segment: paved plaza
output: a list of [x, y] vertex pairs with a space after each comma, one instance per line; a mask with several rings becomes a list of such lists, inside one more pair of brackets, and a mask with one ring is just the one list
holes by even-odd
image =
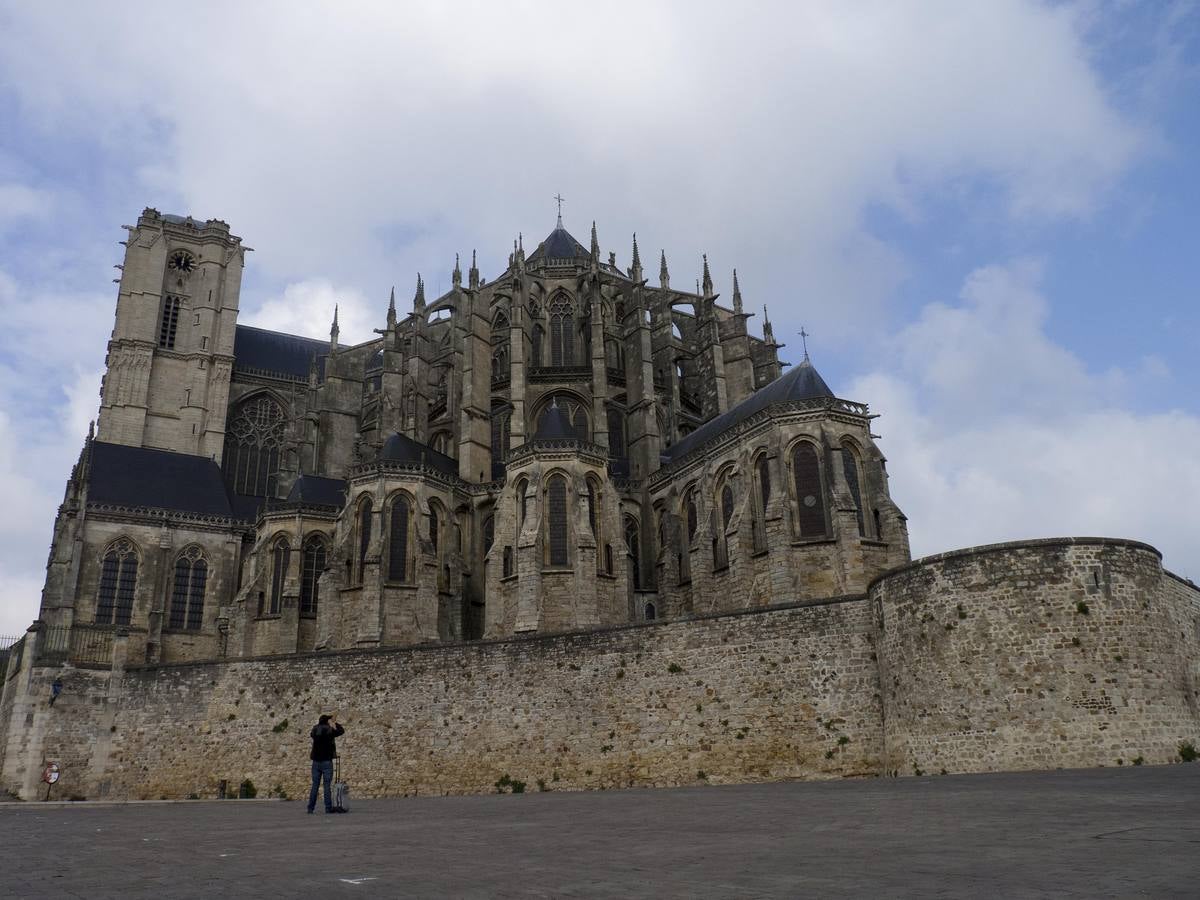
[[254, 801], [59, 805], [34, 802], [0, 805], [5, 896], [38, 897], [337, 897], [1196, 897], [1200, 892], [1200, 764], [1169, 767], [598, 792], [356, 801], [350, 815], [306, 815], [302, 802]]

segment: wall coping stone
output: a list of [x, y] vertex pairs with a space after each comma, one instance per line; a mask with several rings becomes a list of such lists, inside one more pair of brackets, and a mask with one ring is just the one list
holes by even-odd
[[989, 544], [957, 549], [923, 557], [889, 570], [873, 578], [867, 586], [867, 595], [871, 594], [880, 582], [908, 571], [956, 558], [1010, 552], [1016, 550], [1061, 546], [1065, 547], [1087, 545], [1112, 546], [1149, 551], [1162, 560], [1162, 552], [1148, 543], [1131, 539], [1104, 537], [1069, 537], [1039, 538]]

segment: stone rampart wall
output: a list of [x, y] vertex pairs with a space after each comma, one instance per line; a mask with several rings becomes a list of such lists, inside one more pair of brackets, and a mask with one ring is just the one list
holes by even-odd
[[882, 746], [878, 684], [866, 602], [855, 599], [574, 634], [441, 646], [127, 669], [124, 674], [121, 705], [105, 755], [106, 769], [80, 790], [90, 797], [158, 797], [215, 796], [221, 779], [233, 787], [248, 777], [262, 793], [279, 786], [291, 797], [307, 790], [309, 733], [318, 713], [337, 709], [348, 730], [339, 743], [348, 779], [359, 796], [488, 792], [503, 774], [527, 783], [527, 789], [573, 789], [833, 777], [877, 773]]
[[886, 771], [899, 774], [1006, 770], [1127, 764], [1139, 758], [1150, 764], [1176, 760], [1180, 742], [1200, 743], [1197, 656], [1200, 628], [1200, 592], [1163, 571], [1157, 550], [1141, 543], [1080, 537], [980, 547], [923, 559], [876, 579], [869, 591], [878, 638], [885, 727]]

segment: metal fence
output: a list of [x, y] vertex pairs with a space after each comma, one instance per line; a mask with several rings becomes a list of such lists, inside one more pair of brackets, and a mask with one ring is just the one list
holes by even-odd
[[13, 670], [19, 668], [21, 662], [25, 640], [24, 636], [0, 636], [0, 682], [6, 680], [10, 662], [13, 661]]
[[59, 665], [68, 661], [76, 665], [94, 665], [109, 666], [112, 662], [114, 627], [77, 624], [71, 627], [57, 626], [45, 626], [38, 635], [37, 660], [40, 665]]

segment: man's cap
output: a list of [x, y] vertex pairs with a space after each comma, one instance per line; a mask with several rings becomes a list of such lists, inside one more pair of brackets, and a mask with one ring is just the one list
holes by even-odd
[[331, 718], [331, 716], [326, 714], [322, 714], [319, 718], [319, 724], [326, 724]]

